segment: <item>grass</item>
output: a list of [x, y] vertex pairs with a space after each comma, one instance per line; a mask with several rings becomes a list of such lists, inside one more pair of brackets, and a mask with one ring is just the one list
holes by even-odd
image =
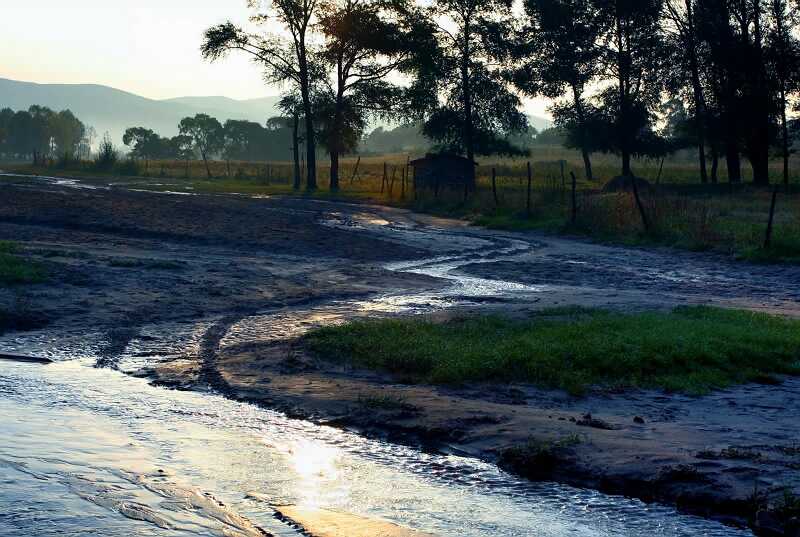
[[461, 317], [442, 323], [412, 318], [363, 321], [313, 331], [304, 338], [308, 347], [326, 359], [350, 362], [393, 373], [402, 381], [452, 384], [473, 381], [525, 381], [579, 395], [598, 389], [616, 392], [633, 388], [649, 388], [700, 395], [717, 388], [750, 382], [780, 383], [778, 374], [800, 375], [800, 321], [766, 314], [699, 306], [677, 308], [669, 312], [656, 311], [628, 314], [599, 310], [567, 309], [548, 312], [526, 321], [519, 321], [496, 315]]
[[39, 283], [43, 282], [47, 276], [47, 272], [38, 262], [26, 259], [19, 255], [23, 252], [23, 248], [19, 243], [8, 241], [0, 241], [0, 286], [9, 286]]
[[392, 394], [368, 393], [366, 394], [359, 394], [358, 400], [361, 405], [368, 408], [390, 410], [403, 408], [407, 403], [407, 396], [404, 395]]

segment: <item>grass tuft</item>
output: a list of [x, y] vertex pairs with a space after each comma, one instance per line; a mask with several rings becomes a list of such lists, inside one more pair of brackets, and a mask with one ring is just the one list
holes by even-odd
[[37, 262], [19, 256], [23, 252], [23, 248], [19, 243], [8, 241], [0, 241], [0, 286], [23, 285], [43, 282], [47, 277], [47, 271]]

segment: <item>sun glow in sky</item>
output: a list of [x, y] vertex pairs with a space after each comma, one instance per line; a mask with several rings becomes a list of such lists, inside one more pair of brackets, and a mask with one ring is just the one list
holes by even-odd
[[[0, 8], [0, 78], [36, 83], [101, 84], [153, 99], [162, 99], [187, 96], [224, 96], [239, 100], [279, 95], [281, 88], [264, 84], [259, 67], [243, 54], [234, 54], [212, 63], [203, 59], [199, 51], [204, 30], [227, 20], [246, 27], [254, 11], [247, 8], [247, 0], [139, 0], [132, 2], [113, 0], [5, 0]], [[547, 117], [546, 102], [525, 100], [526, 113]]]
[[41, 83], [91, 83], [102, 84], [150, 98], [157, 99], [185, 96], [203, 96], [222, 95], [237, 99], [255, 98], [279, 94], [280, 88], [265, 86], [259, 68], [242, 55], [234, 55], [213, 63], [203, 60], [199, 50], [205, 29], [230, 19], [236, 24], [247, 25], [252, 10], [248, 10], [246, 0], [139, 0], [135, 2], [99, 0], [27, 0], [4, 2], [0, 10], [0, 78]]

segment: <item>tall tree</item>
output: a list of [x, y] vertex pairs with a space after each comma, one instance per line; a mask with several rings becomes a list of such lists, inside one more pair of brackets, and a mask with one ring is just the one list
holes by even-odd
[[690, 90], [696, 137], [696, 142], [700, 167], [700, 178], [702, 183], [708, 183], [708, 176], [705, 151], [707, 139], [706, 135], [708, 120], [708, 111], [706, 93], [702, 80], [702, 61], [703, 56], [696, 21], [696, 4], [698, 0], [665, 0], [664, 5], [666, 25], [673, 33], [674, 48], [676, 52], [676, 61], [671, 62], [675, 66], [679, 78], [687, 79]]
[[591, 181], [593, 177], [590, 154], [596, 146], [595, 139], [599, 133], [595, 123], [597, 112], [585, 96], [586, 88], [597, 78], [601, 51], [599, 40], [601, 31], [600, 20], [591, 5], [584, 0], [523, 0], [526, 18], [521, 28], [517, 54], [521, 59], [521, 65], [514, 71], [513, 78], [515, 85], [525, 94], [531, 97], [543, 96], [550, 99], [564, 98], [564, 102], [557, 104], [551, 109], [559, 125], [569, 133], [569, 143], [581, 151], [587, 179]]
[[80, 142], [84, 135], [86, 127], [71, 111], [67, 109], [53, 115], [53, 125], [52, 134], [55, 147], [58, 155], [74, 155], [79, 147]]
[[334, 0], [325, 4], [320, 19], [320, 27], [325, 40], [321, 57], [332, 70], [332, 85], [320, 96], [317, 116], [324, 127], [322, 137], [331, 159], [330, 176], [330, 187], [335, 190], [339, 185], [339, 153], [356, 149], [367, 125], [367, 115], [387, 114], [397, 107], [402, 93], [399, 87], [388, 80], [390, 73], [407, 71], [414, 62], [415, 56], [436, 45], [433, 41], [433, 29], [428, 19], [407, 0]]
[[[312, 190], [317, 188], [316, 173], [316, 161], [312, 101], [315, 64], [311, 41], [312, 28], [316, 21], [320, 0], [271, 0], [267, 2], [248, 0], [248, 8], [260, 10], [250, 19], [265, 29], [263, 36], [247, 32], [229, 21], [206, 30], [201, 50], [204, 57], [213, 61], [223, 57], [233, 50], [242, 51], [252, 56], [255, 62], [264, 68], [265, 78], [268, 83], [290, 84], [299, 91], [303, 108], [306, 129], [307, 169], [306, 189]], [[282, 33], [276, 30], [276, 22], [283, 28]]]
[[[508, 135], [526, 133], [528, 126], [527, 118], [520, 110], [521, 103], [518, 96], [510, 91], [505, 81], [508, 50], [506, 37], [508, 22], [511, 17], [511, 0], [439, 0], [435, 6], [440, 51], [430, 50], [429, 55], [436, 60], [435, 68], [424, 73], [424, 80], [419, 86], [427, 88], [437, 97], [429, 100], [433, 108], [427, 116], [422, 129], [423, 134], [445, 151], [465, 154], [473, 162], [477, 154], [496, 154], [517, 155], [526, 153], [508, 140]], [[474, 171], [468, 186], [474, 185]]]
[[283, 118], [283, 125], [290, 127], [292, 134], [292, 149], [294, 169], [294, 181], [293, 188], [297, 191], [300, 187], [301, 176], [300, 153], [300, 145], [305, 138], [301, 133], [301, 120], [304, 109], [302, 100], [297, 93], [288, 93], [283, 95], [278, 104], [278, 108], [286, 115]]
[[632, 176], [631, 157], [637, 154], [646, 154], [650, 148], [654, 108], [660, 101], [663, 79], [665, 51], [660, 26], [661, 0], [593, 0], [599, 21], [603, 26], [601, 64], [603, 68], [600, 77], [609, 83], [601, 92], [600, 97], [604, 111], [608, 114], [612, 126], [610, 140], [612, 149], [620, 154], [622, 161], [622, 176]]
[[780, 138], [778, 153], [782, 160], [783, 166], [782, 183], [789, 184], [789, 157], [792, 152], [791, 146], [792, 142], [787, 115], [790, 107], [790, 97], [800, 92], [800, 41], [793, 31], [800, 26], [800, 14], [797, 9], [800, 3], [796, 2], [793, 8], [787, 0], [768, 0], [766, 14], [769, 21], [769, 30], [766, 38], [768, 71], [771, 75], [771, 85], [776, 93], [779, 118]]
[[178, 125], [180, 134], [192, 137], [194, 147], [200, 154], [205, 163], [207, 171], [207, 176], [211, 178], [210, 167], [208, 161], [208, 157], [222, 149], [223, 137], [223, 131], [222, 126], [217, 119], [205, 114], [197, 114], [193, 117], [187, 117], [182, 119]]

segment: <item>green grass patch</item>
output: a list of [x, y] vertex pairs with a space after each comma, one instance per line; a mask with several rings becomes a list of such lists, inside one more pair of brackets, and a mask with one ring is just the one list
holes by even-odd
[[524, 322], [497, 315], [459, 317], [443, 323], [421, 319], [403, 318], [363, 321], [315, 330], [304, 337], [308, 347], [326, 359], [353, 363], [393, 373], [404, 382], [457, 383], [469, 381], [526, 381], [580, 395], [594, 389], [617, 391], [633, 388], [650, 388], [700, 395], [712, 389], [750, 382], [778, 381], [778, 374], [800, 375], [800, 321], [761, 313], [698, 306], [677, 308], [669, 312], [650, 312], [624, 314], [601, 310], [567, 309], [545, 311]]
[[19, 243], [8, 241], [0, 241], [0, 286], [23, 285], [27, 284], [40, 283], [45, 280], [47, 276], [47, 272], [38, 262], [24, 258], [19, 255], [23, 251], [23, 247]]

